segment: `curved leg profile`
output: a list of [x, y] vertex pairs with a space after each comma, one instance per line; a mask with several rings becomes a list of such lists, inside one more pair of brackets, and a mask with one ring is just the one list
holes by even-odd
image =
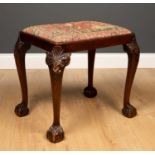
[[93, 77], [94, 65], [95, 53], [95, 49], [91, 50], [89, 50], [88, 53], [88, 85], [84, 90], [84, 92], [83, 92], [86, 97], [91, 98], [95, 97], [97, 95], [97, 91], [93, 86]]
[[123, 45], [124, 51], [126, 51], [128, 55], [128, 69], [127, 73], [125, 89], [124, 96], [124, 106], [122, 110], [123, 115], [129, 118], [131, 118], [135, 116], [136, 116], [137, 113], [136, 108], [131, 105], [129, 101], [131, 90], [132, 85], [134, 78], [137, 67], [138, 64], [140, 51], [137, 43], [135, 38], [133, 38], [132, 42], [125, 45]]
[[60, 124], [60, 102], [61, 94], [62, 80], [64, 68], [69, 64], [70, 60], [70, 54], [68, 53], [64, 53], [62, 47], [60, 46], [54, 46], [51, 52], [47, 52], [46, 62], [49, 68], [50, 75], [51, 81], [52, 92], [53, 102], [53, 110], [54, 118], [52, 126], [51, 126], [47, 132], [47, 137], [50, 141], [55, 143], [58, 142], [59, 142], [64, 139], [64, 133], [63, 129]]
[[17, 116], [21, 117], [27, 115], [29, 112], [29, 110], [27, 106], [28, 104], [28, 98], [27, 83], [25, 67], [25, 55], [26, 51], [30, 48], [30, 44], [22, 42], [19, 38], [18, 41], [17, 41], [15, 46], [14, 55], [16, 63], [18, 74], [20, 82], [22, 94], [22, 99], [21, 103], [16, 106], [15, 108], [15, 112]]

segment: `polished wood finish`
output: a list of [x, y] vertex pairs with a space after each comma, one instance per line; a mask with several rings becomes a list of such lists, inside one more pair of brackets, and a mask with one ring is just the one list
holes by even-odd
[[15, 109], [15, 113], [20, 117], [27, 115], [29, 113], [28, 104], [28, 98], [27, 81], [25, 67], [25, 55], [26, 51], [30, 48], [30, 44], [28, 43], [26, 43], [22, 42], [19, 38], [16, 43], [15, 48], [14, 55], [16, 63], [18, 73], [20, 82], [21, 84], [22, 95], [22, 99], [21, 103], [16, 106]]
[[97, 91], [93, 86], [93, 78], [94, 66], [95, 54], [96, 50], [94, 48], [93, 50], [89, 50], [88, 53], [88, 85], [84, 90], [84, 95], [89, 98], [93, 98], [94, 97], [97, 95]]
[[52, 126], [51, 126], [47, 132], [47, 138], [52, 142], [57, 143], [55, 142], [60, 142], [64, 137], [64, 133], [63, 129], [60, 124], [60, 100], [62, 83], [62, 79], [65, 66], [66, 66], [69, 64], [70, 60], [70, 54], [64, 53], [63, 54], [63, 49], [59, 46], [55, 46], [52, 51], [53, 52], [47, 52], [46, 62], [49, 68], [50, 76], [51, 80], [51, 84], [53, 101], [53, 109], [54, 118]]
[[90, 49], [95, 49], [105, 47], [113, 46], [117, 45], [126, 44], [132, 41], [133, 37], [135, 36], [134, 33], [128, 34], [129, 35], [117, 36], [111, 37], [104, 39], [105, 38], [99, 39], [93, 39], [86, 41], [80, 41], [72, 42], [64, 44], [57, 44], [43, 39], [29, 34], [21, 31], [20, 34], [19, 34], [22, 41], [29, 42], [34, 45], [43, 49], [47, 51], [51, 51], [52, 47], [58, 45], [58, 46], [62, 46], [65, 52], [73, 52], [82, 51]]
[[[124, 101], [124, 106], [122, 111], [125, 117], [132, 117], [136, 115], [136, 110], [130, 103], [129, 105], [129, 100], [131, 88], [138, 62], [139, 52], [138, 46], [136, 42], [134, 33], [129, 34], [121, 36], [110, 37], [108, 38], [94, 39], [85, 41], [81, 41], [65, 43], [59, 44], [51, 42], [52, 41], [42, 39], [38, 37], [22, 32], [20, 32], [18, 41], [15, 47], [15, 56], [16, 62], [19, 78], [21, 82], [22, 94], [22, 103], [16, 106], [15, 113], [19, 116], [23, 116], [27, 115], [29, 111], [27, 106], [28, 102], [27, 91], [26, 75], [25, 68], [25, 55], [26, 51], [30, 48], [30, 45], [34, 45], [41, 48], [46, 50], [47, 58], [46, 56], [46, 61], [50, 71], [51, 82], [52, 86], [53, 108], [54, 117], [53, 124], [49, 129], [47, 133], [47, 138], [51, 141], [56, 143], [61, 141], [64, 137], [64, 133], [62, 128], [60, 124], [60, 99], [62, 80], [63, 73], [65, 66], [69, 64], [71, 52], [75, 52], [84, 50], [88, 50], [88, 86], [84, 90], [84, 95], [90, 98], [96, 96], [97, 92], [93, 85], [93, 73], [94, 67], [95, 49], [103, 47], [118, 45], [123, 45], [125, 50], [128, 54], [129, 58], [129, 61], [127, 77], [125, 90]], [[21, 45], [22, 42], [22, 47]]]
[[63, 140], [64, 136], [64, 132], [61, 126], [60, 125], [60, 101], [61, 89], [62, 81], [63, 71], [62, 69], [61, 73], [57, 74], [53, 71], [53, 68], [49, 67], [50, 74], [52, 87], [52, 91], [53, 105], [53, 118], [54, 118], [52, 126], [51, 126], [47, 132], [47, 137], [50, 141], [56, 143], [54, 142], [58, 142], [62, 140]]
[[128, 56], [128, 70], [126, 80], [126, 82], [124, 96], [124, 106], [122, 110], [123, 115], [129, 118], [130, 118], [134, 117], [137, 113], [136, 108], [131, 105], [129, 100], [131, 91], [131, 89], [134, 78], [138, 63], [139, 59], [140, 51], [135, 38], [133, 38], [132, 42], [127, 44], [123, 46], [125, 52], [127, 52]]

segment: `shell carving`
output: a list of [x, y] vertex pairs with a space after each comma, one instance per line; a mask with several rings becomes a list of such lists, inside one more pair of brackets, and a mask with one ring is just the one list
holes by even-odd
[[61, 73], [64, 68], [64, 67], [68, 65], [70, 61], [70, 55], [72, 54], [68, 53], [64, 53], [64, 51], [61, 46], [54, 46], [51, 52], [46, 51], [48, 52], [47, 53], [46, 62], [49, 67], [52, 67], [53, 71], [53, 72], [57, 73]]

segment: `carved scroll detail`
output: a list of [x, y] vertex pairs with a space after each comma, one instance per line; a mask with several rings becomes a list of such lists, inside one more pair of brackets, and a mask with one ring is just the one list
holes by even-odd
[[48, 52], [50, 51], [47, 51], [46, 62], [49, 67], [52, 67], [53, 71], [53, 72], [57, 73], [61, 73], [63, 71], [64, 67], [68, 65], [70, 61], [70, 57], [71, 53], [64, 53], [64, 51], [61, 46], [54, 46], [52, 50], [53, 51]]
[[139, 47], [136, 41], [135, 37], [134, 37], [131, 42], [126, 44], [126, 45], [123, 46], [124, 51], [126, 51], [130, 56], [130, 54], [134, 54], [139, 55], [140, 51]]
[[19, 39], [18, 39], [15, 45], [15, 52], [26, 52], [29, 48], [30, 50], [31, 45], [22, 41]]

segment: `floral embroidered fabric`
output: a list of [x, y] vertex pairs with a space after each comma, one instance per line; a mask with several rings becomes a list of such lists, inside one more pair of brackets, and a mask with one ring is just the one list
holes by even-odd
[[71, 42], [88, 40], [92, 39], [107, 38], [116, 36], [127, 35], [132, 33], [132, 32], [125, 28], [120, 27], [118, 26], [100, 22], [92, 21], [81, 21], [79, 22], [74, 22], [55, 24], [50, 24], [31, 26], [26, 28], [21, 32], [24, 32], [46, 40], [50, 41], [54, 43], [66, 43]]

